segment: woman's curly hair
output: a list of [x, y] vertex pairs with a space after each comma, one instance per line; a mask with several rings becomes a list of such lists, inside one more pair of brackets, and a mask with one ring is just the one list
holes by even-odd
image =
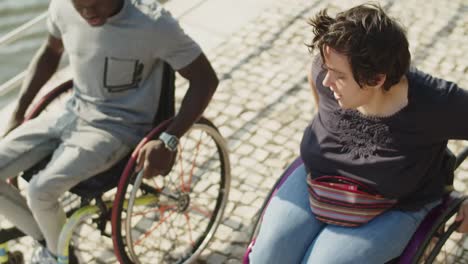
[[354, 78], [361, 87], [364, 85], [375, 85], [377, 81], [377, 74], [386, 74], [386, 79], [383, 85], [384, 90], [388, 90], [399, 81], [404, 74], [408, 71], [411, 58], [408, 41], [406, 37], [405, 31], [399, 23], [387, 16], [380, 6], [373, 4], [363, 4], [337, 14], [335, 18], [329, 16], [326, 9], [322, 10], [314, 17], [309, 20], [309, 24], [313, 27], [314, 38], [308, 47], [312, 50], [319, 49], [323, 60], [324, 58], [323, 49], [327, 46], [348, 57], [353, 73]]

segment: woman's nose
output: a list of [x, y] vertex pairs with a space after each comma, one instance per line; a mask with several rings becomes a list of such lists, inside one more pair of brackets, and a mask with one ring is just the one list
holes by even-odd
[[330, 75], [328, 72], [322, 82], [323, 86], [327, 87], [331, 87], [331, 80]]

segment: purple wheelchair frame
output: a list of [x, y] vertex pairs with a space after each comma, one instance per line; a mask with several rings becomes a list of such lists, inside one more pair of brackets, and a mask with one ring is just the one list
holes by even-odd
[[[454, 203], [455, 200], [460, 198], [462, 195], [454, 191], [445, 195], [442, 203], [431, 210], [420, 225], [414, 234], [403, 252], [397, 259], [393, 260], [388, 263], [408, 264], [413, 263], [413, 257], [417, 254], [418, 250], [422, 250], [421, 247], [427, 238], [427, 234], [433, 230], [441, 215], [448, 210], [450, 205]], [[269, 204], [271, 199], [286, 180], [296, 168], [303, 164], [303, 162], [300, 157], [295, 159], [283, 173], [279, 182], [271, 192], [267, 202], [261, 209], [265, 209]], [[255, 236], [248, 246], [243, 258], [243, 264], [250, 264], [249, 255], [255, 243]], [[257, 224], [261, 222], [265, 210], [263, 210], [260, 215], [260, 219]]]

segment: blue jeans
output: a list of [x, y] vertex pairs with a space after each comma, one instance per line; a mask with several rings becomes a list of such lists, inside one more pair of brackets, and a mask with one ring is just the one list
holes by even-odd
[[326, 224], [317, 220], [310, 209], [306, 181], [307, 174], [302, 164], [287, 179], [272, 199], [264, 215], [260, 231], [249, 257], [251, 264], [294, 263], [346, 264], [351, 263], [384, 263], [399, 256], [402, 252], [420, 223], [431, 209], [436, 206], [437, 202], [430, 203], [418, 211], [410, 211], [390, 210], [375, 218], [370, 222], [359, 227], [343, 227]]

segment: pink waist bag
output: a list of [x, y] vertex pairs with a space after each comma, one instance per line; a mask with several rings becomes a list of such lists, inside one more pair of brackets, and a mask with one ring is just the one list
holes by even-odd
[[308, 186], [310, 206], [317, 219], [326, 223], [342, 226], [355, 227], [367, 223], [375, 217], [381, 214], [395, 205], [397, 201], [396, 199], [388, 199], [379, 194], [361, 182], [346, 177], [338, 176], [323, 176], [313, 179], [308, 174], [307, 182]]

